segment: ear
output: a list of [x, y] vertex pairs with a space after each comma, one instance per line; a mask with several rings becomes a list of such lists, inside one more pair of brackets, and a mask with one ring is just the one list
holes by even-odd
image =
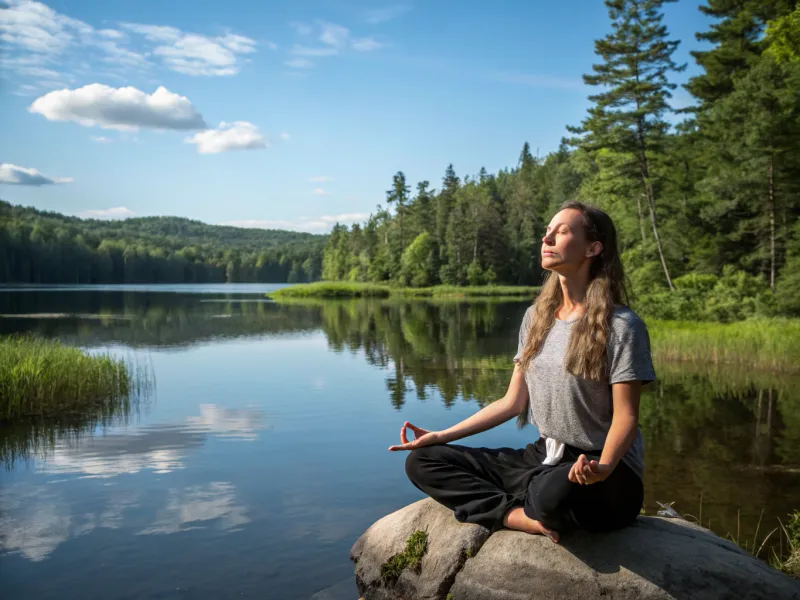
[[586, 255], [588, 257], [597, 256], [602, 252], [603, 246], [601, 242], [592, 242], [587, 250]]

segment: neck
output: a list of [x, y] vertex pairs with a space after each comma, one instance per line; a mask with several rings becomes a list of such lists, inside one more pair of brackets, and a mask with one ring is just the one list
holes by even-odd
[[583, 306], [588, 285], [589, 276], [588, 269], [582, 269], [575, 273], [564, 275], [559, 273], [559, 278], [562, 294], [562, 307], [565, 313], [568, 314]]

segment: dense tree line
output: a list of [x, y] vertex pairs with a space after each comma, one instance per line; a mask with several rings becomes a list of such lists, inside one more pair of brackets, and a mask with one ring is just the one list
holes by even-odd
[[696, 103], [676, 116], [668, 101], [677, 85], [671, 79], [684, 68], [671, 59], [677, 45], [662, 22], [664, 0], [607, 0], [612, 32], [595, 44], [598, 61], [583, 80], [596, 91], [584, 122], [571, 128], [558, 150], [541, 159], [533, 157], [526, 142], [514, 168], [459, 179], [452, 165], [447, 167], [441, 186], [434, 191], [428, 181], [419, 182], [413, 192], [403, 172], [397, 173], [382, 205], [364, 224], [335, 227], [324, 249], [322, 277], [329, 280], [386, 281], [415, 286], [438, 284], [538, 284], [541, 280], [537, 249], [548, 220], [563, 201], [577, 198], [600, 206], [615, 218], [632, 290], [645, 310], [661, 316], [731, 320], [756, 313], [800, 314], [800, 40], [800, 9], [796, 0], [710, 0], [700, 10], [715, 19], [709, 30], [696, 36], [714, 45], [710, 49], [691, 53], [703, 71], [685, 85]]
[[245, 229], [233, 227], [208, 225], [201, 222], [176, 217], [149, 217], [115, 221], [85, 220], [8, 204], [0, 200], [0, 283], [226, 283], [249, 282], [303, 282], [319, 280], [325, 236], [276, 230]]

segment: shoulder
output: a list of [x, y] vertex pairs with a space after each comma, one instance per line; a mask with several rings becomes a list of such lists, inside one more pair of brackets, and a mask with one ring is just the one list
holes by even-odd
[[626, 306], [616, 306], [612, 314], [610, 321], [610, 333], [613, 337], [620, 338], [625, 338], [640, 335], [647, 335], [647, 328], [644, 322], [633, 310]]

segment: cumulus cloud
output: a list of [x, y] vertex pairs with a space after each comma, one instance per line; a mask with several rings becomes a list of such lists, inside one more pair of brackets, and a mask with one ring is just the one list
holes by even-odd
[[183, 74], [195, 76], [223, 76], [234, 75], [240, 71], [241, 55], [256, 52], [256, 40], [240, 35], [229, 33], [222, 36], [212, 37], [195, 33], [184, 32], [174, 27], [131, 23], [124, 23], [120, 26], [128, 31], [142, 36], [149, 42], [159, 44], [152, 49], [152, 54], [158, 57], [167, 68]]
[[110, 138], [103, 136], [91, 136], [92, 141], [99, 143], [111, 143], [113, 140]]
[[35, 100], [29, 108], [31, 112], [40, 114], [49, 120], [60, 121], [73, 121], [85, 126], [98, 126], [105, 129], [114, 129], [122, 131], [133, 131], [141, 128], [184, 130], [201, 129], [206, 127], [204, 119], [187, 98], [171, 92], [163, 87], [159, 87], [153, 94], [147, 94], [133, 87], [113, 88], [99, 83], [95, 83], [74, 90], [66, 89], [51, 92]]
[[364, 213], [345, 213], [347, 214], [329, 215], [311, 218], [307, 217], [302, 217], [296, 220], [240, 220], [225, 222], [220, 225], [225, 225], [246, 228], [269, 229], [277, 229], [315, 233], [324, 233], [330, 231], [336, 223], [347, 224], [362, 222], [369, 218], [369, 215]]
[[88, 210], [80, 213], [76, 216], [87, 219], [101, 219], [105, 220], [118, 219], [123, 219], [133, 217], [136, 213], [126, 207], [122, 206], [107, 209], [95, 210]]
[[259, 132], [258, 127], [251, 123], [243, 121], [229, 123], [221, 122], [218, 129], [206, 129], [185, 140], [186, 143], [197, 144], [198, 152], [202, 154], [213, 154], [233, 150], [253, 150], [266, 148], [269, 144], [265, 137]]
[[73, 178], [65, 178], [51, 177], [47, 176], [33, 168], [27, 168], [3, 162], [0, 166], [0, 183], [19, 185], [36, 186], [67, 183], [72, 182]]
[[312, 194], [318, 196], [326, 196], [330, 195], [330, 192], [321, 187], [317, 187], [312, 190]]

